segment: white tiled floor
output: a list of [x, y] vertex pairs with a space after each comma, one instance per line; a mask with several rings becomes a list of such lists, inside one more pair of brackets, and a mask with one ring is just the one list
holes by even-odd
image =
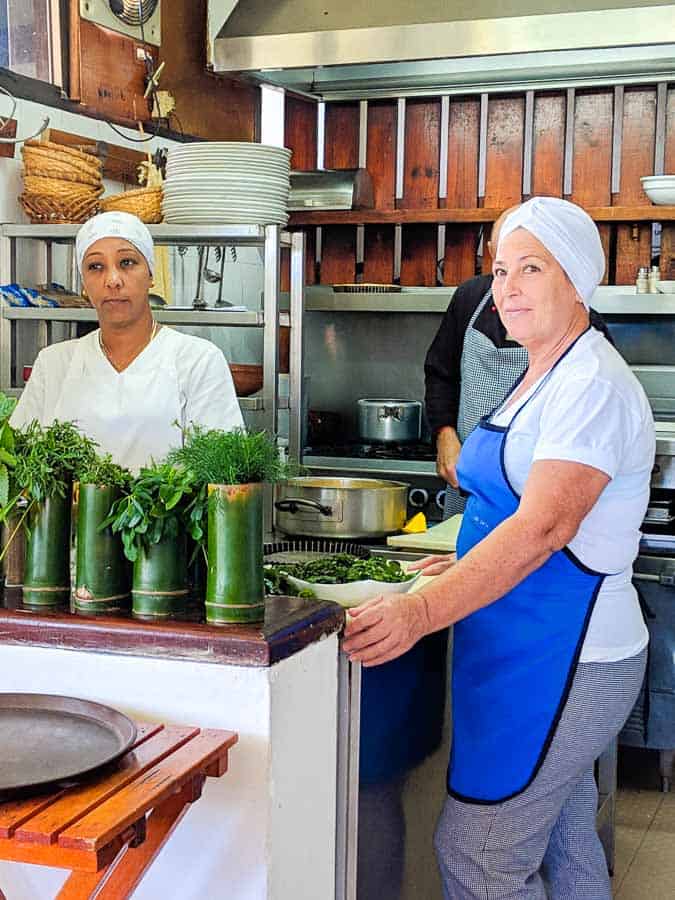
[[615, 900], [675, 900], [675, 791], [665, 795], [659, 791], [658, 767], [656, 754], [649, 751], [628, 750], [623, 748], [620, 757], [619, 792], [617, 802], [616, 858], [613, 884]]

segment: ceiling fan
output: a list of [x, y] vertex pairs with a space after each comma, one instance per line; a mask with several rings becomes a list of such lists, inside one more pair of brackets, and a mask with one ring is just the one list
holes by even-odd
[[80, 17], [104, 27], [158, 46], [161, 44], [161, 0], [80, 0]]

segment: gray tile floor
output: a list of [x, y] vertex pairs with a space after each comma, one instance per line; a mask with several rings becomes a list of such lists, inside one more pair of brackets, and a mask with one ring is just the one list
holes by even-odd
[[615, 900], [675, 900], [675, 791], [665, 795], [659, 791], [658, 767], [656, 753], [623, 748], [620, 752], [619, 773], [619, 790], [617, 802], [616, 857], [613, 887]]

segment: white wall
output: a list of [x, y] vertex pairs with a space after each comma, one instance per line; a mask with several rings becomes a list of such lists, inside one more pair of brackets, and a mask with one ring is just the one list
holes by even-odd
[[[135, 893], [135, 900], [179, 897], [183, 900], [328, 900], [334, 896], [335, 755], [337, 719], [337, 636], [330, 636], [271, 668], [252, 668], [0, 644], [0, 669], [3, 673], [2, 690], [72, 695], [109, 704], [137, 719], [236, 730], [241, 737], [230, 753], [230, 770], [220, 779], [208, 779], [203, 796], [185, 817]], [[34, 866], [0, 863], [0, 888], [9, 900], [51, 900], [65, 879], [63, 873]]]

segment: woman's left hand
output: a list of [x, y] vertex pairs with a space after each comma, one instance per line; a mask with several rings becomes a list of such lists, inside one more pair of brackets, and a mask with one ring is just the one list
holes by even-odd
[[360, 661], [365, 666], [375, 666], [392, 660], [403, 654], [430, 631], [425, 601], [421, 594], [391, 594], [382, 595], [357, 607], [347, 610], [347, 618], [342, 646], [352, 662]]

